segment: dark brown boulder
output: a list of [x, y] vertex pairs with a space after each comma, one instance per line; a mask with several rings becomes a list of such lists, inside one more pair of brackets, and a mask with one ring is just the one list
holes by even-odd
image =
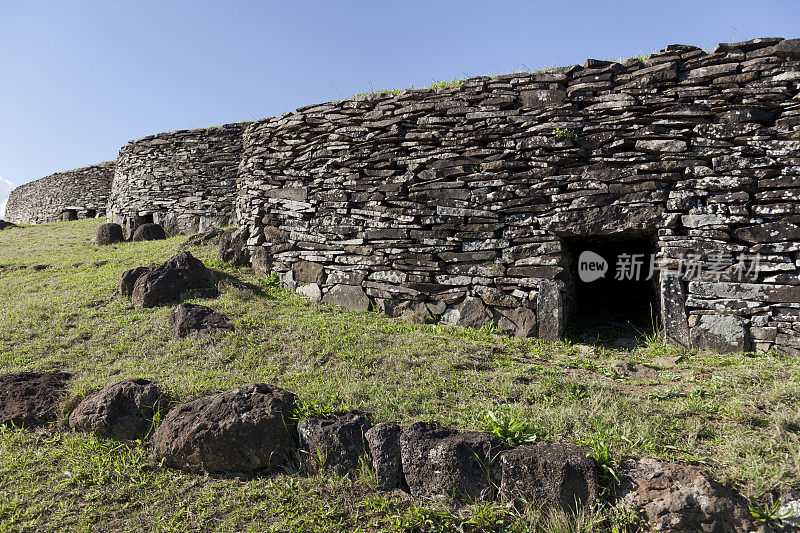
[[339, 476], [343, 476], [357, 469], [360, 463], [360, 457], [365, 454], [364, 434], [372, 426], [367, 416], [359, 412], [336, 413], [322, 418], [309, 418], [301, 420], [298, 424], [298, 432], [300, 445], [308, 452], [308, 459], [307, 463], [311, 472], [316, 472], [324, 468]]
[[686, 464], [667, 463], [651, 458], [623, 460], [617, 473], [621, 483], [617, 493], [627, 505], [639, 511], [650, 524], [659, 531], [670, 532], [700, 531], [710, 533], [727, 533], [758, 530], [749, 513], [748, 502], [741, 494], [715, 481], [700, 468]]
[[141, 379], [124, 379], [113, 383], [82, 400], [69, 416], [69, 426], [73, 429], [92, 433], [100, 437], [108, 437], [120, 440], [131, 440], [144, 437], [151, 427], [155, 413], [164, 409], [170, 404], [170, 398], [162, 392], [158, 386], [147, 380]]
[[414, 497], [435, 496], [452, 497], [457, 500], [469, 502], [493, 498], [493, 489], [500, 484], [500, 472], [499, 463], [496, 459], [503, 448], [499, 439], [492, 435], [480, 432], [463, 432], [423, 422], [418, 422], [402, 429], [400, 437], [401, 458], [403, 473], [411, 493]]
[[596, 465], [584, 449], [569, 443], [553, 442], [521, 446], [503, 453], [501, 461], [502, 469], [502, 477], [500, 495], [503, 502], [533, 502], [538, 506], [554, 506], [565, 511], [576, 511], [578, 507], [589, 506], [598, 500], [598, 478]]
[[220, 234], [218, 248], [218, 255], [219, 259], [237, 266], [243, 267], [250, 265], [250, 255], [246, 245], [248, 234], [244, 228], [225, 230]]
[[395, 422], [385, 422], [377, 425], [365, 432], [365, 439], [367, 443], [378, 488], [382, 490], [390, 490], [402, 488], [405, 482], [403, 478], [400, 445], [401, 426]]
[[0, 425], [33, 426], [49, 422], [57, 418], [63, 400], [66, 394], [66, 382], [72, 376], [64, 372], [24, 372], [20, 373], [0, 375]]
[[152, 267], [146, 267], [143, 266], [125, 271], [121, 277], [120, 286], [120, 293], [126, 297], [130, 297], [132, 293], [134, 285], [138, 278], [152, 270]]
[[200, 398], [173, 408], [158, 427], [153, 438], [155, 456], [164, 459], [166, 465], [185, 470], [197, 472], [247, 471], [266, 468], [273, 469], [285, 463], [290, 456], [295, 445], [296, 424], [292, 419], [296, 399], [293, 393], [265, 384], [249, 384], [228, 391]]
[[131, 293], [131, 301], [135, 307], [139, 309], [152, 307], [177, 300], [184, 291], [211, 287], [211, 274], [201, 261], [192, 256], [189, 252], [184, 251], [178, 253], [162, 265], [139, 276], [134, 283]]
[[211, 308], [205, 306], [186, 303], [181, 303], [171, 311], [169, 316], [170, 324], [173, 334], [173, 338], [183, 338], [193, 334], [209, 333], [215, 330], [233, 330], [234, 328], [226, 315], [215, 311]]
[[163, 240], [167, 237], [163, 227], [161, 225], [153, 223], [145, 223], [136, 228], [131, 239], [136, 242], [140, 241]]
[[98, 227], [95, 242], [98, 245], [108, 245], [123, 241], [124, 239], [122, 226], [114, 223], [106, 223]]

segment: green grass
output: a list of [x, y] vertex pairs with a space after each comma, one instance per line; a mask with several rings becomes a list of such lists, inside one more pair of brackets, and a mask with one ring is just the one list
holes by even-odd
[[[263, 381], [287, 388], [300, 396], [305, 415], [353, 407], [369, 412], [375, 420], [435, 421], [467, 429], [485, 429], [487, 410], [525, 422], [541, 440], [597, 441], [599, 435], [611, 443], [609, 463], [624, 455], [647, 455], [705, 465], [719, 480], [735, 482], [748, 497], [760, 498], [768, 490], [800, 484], [800, 364], [775, 353], [728, 355], [685, 353], [677, 366], [659, 370], [656, 379], [637, 381], [616, 375], [610, 364], [619, 357], [650, 364], [654, 358], [676, 352], [651, 337], [645, 346], [630, 352], [588, 345], [508, 338], [489, 328], [476, 330], [413, 324], [371, 313], [356, 313], [309, 302], [278, 287], [274, 281], [217, 261], [213, 246], [191, 248], [221, 280], [230, 276], [260, 289], [226, 287], [216, 299], [186, 297], [229, 314], [236, 332], [179, 341], [170, 340], [168, 306], [138, 311], [116, 292], [122, 270], [168, 259], [186, 238], [98, 247], [90, 241], [101, 220], [86, 220], [6, 230], [0, 233], [0, 372], [63, 369], [76, 374], [69, 386], [75, 396], [93, 391], [118, 378], [141, 377], [158, 381], [181, 401], [251, 381]], [[413, 502], [403, 495], [377, 493], [367, 475], [346, 479], [327, 476], [307, 477], [291, 473], [245, 478], [191, 475], [164, 468], [151, 458], [146, 444], [121, 445], [49, 426], [34, 430], [4, 430], [0, 436], [0, 530], [98, 529], [103, 530], [445, 531], [466, 530], [524, 531], [607, 530], [630, 519], [625, 509], [588, 509], [581, 517], [543, 516], [492, 506], [472, 506], [459, 510], [435, 502]]]

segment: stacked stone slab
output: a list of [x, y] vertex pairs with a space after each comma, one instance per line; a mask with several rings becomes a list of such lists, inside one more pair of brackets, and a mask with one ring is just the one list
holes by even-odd
[[127, 143], [119, 152], [108, 208], [110, 221], [122, 224], [127, 237], [142, 223], [153, 222], [161, 224], [170, 235], [182, 233], [193, 234], [212, 226], [226, 226], [235, 223], [236, 172], [240, 160], [242, 133], [246, 123], [235, 123], [205, 129], [185, 130], [157, 134]]
[[[661, 313], [666, 335], [677, 343], [724, 350], [775, 349], [800, 355], [800, 202], [800, 40], [764, 39], [719, 45], [711, 55], [694, 46], [672, 45], [646, 59], [617, 62], [589, 60], [584, 64], [541, 72], [472, 78], [455, 87], [438, 90], [410, 90], [306, 107], [247, 126], [238, 180], [237, 208], [253, 258], [311, 297], [361, 310], [375, 304], [391, 315], [440, 316], [446, 322], [477, 326], [494, 321], [509, 332], [552, 339], [564, 331], [575, 284], [564, 239], [577, 237], [653, 235], [663, 269], [660, 275]], [[674, 270], [687, 253], [703, 275], [691, 278]], [[757, 275], [741, 279], [736, 265], [751, 265], [755, 254], [761, 256]]]
[[114, 162], [104, 162], [99, 164], [50, 175], [20, 186], [12, 190], [7, 203], [5, 218], [12, 222], [24, 224], [33, 224], [81, 218], [104, 216], [114, 171]]

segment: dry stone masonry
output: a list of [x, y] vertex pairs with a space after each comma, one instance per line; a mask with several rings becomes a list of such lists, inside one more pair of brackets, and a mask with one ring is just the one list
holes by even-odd
[[[409, 90], [311, 106], [261, 121], [158, 134], [126, 144], [115, 162], [57, 174], [15, 189], [8, 203], [8, 220], [28, 223], [103, 214], [123, 226], [126, 239], [142, 224], [159, 223], [171, 235], [238, 223], [239, 230], [225, 239], [226, 255], [263, 273], [276, 272], [287, 286], [312, 299], [360, 310], [379, 308], [391, 316], [477, 327], [492, 323], [510, 334], [554, 340], [581, 317], [628, 312], [641, 317], [655, 314], [672, 343], [722, 351], [775, 350], [800, 356], [800, 39], [766, 38], [720, 45], [710, 54], [694, 46], [672, 45], [642, 61], [638, 57], [622, 63], [589, 59], [584, 65], [493, 77], [476, 77], [440, 90]], [[610, 279], [627, 282], [613, 289]]]
[[149, 136], [127, 144], [120, 150], [109, 203], [109, 219], [122, 225], [127, 237], [142, 223], [154, 222], [162, 225], [169, 234], [196, 233], [210, 226], [227, 226], [235, 223], [234, 214], [236, 187], [236, 173], [240, 158], [242, 134], [245, 123], [236, 123], [203, 129], [183, 130]]
[[[800, 107], [800, 40], [764, 39], [720, 45], [711, 54], [693, 46], [672, 45], [646, 59], [617, 62], [589, 60], [582, 66], [464, 80], [460, 85], [440, 90], [409, 90], [317, 105], [250, 124], [245, 131], [237, 201], [239, 224], [247, 229], [253, 264], [276, 272], [286, 284], [313, 298], [363, 311], [374, 305], [388, 313], [476, 327], [493, 322], [511, 334], [556, 339], [580, 307], [577, 252], [594, 245], [643, 251], [642, 275], [649, 278], [666, 335], [674, 342], [726, 351], [776, 348], [800, 356]], [[620, 294], [616, 306], [626, 308], [633, 293]]]
[[114, 172], [114, 162], [106, 162], [65, 172], [59, 172], [20, 186], [12, 190], [8, 200], [5, 217], [8, 221], [24, 224], [33, 224], [63, 220], [74, 220], [80, 218], [92, 218], [105, 215], [107, 202]]

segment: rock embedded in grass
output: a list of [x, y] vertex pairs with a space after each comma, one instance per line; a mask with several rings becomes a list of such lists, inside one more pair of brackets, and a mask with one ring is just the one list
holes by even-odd
[[502, 478], [500, 489], [500, 497], [503, 502], [534, 502], [538, 505], [555, 507], [567, 512], [576, 512], [577, 506], [586, 507], [598, 501], [598, 477], [596, 465], [592, 459], [587, 456], [586, 450], [572, 444], [560, 442], [543, 442], [532, 445], [524, 445], [503, 453], [501, 458]]
[[660, 531], [669, 532], [702, 531], [709, 532], [764, 531], [757, 527], [750, 514], [747, 499], [734, 490], [713, 480], [707, 473], [698, 467], [686, 464], [667, 463], [652, 458], [624, 459], [616, 472], [621, 482], [616, 493], [626, 505], [642, 513], [649, 523]]
[[651, 367], [643, 365], [643, 364], [623, 359], [617, 359], [611, 362], [611, 368], [616, 372], [622, 376], [637, 380], [643, 380], [656, 379], [658, 376], [658, 371]]
[[126, 271], [122, 274], [120, 285], [120, 293], [127, 297], [131, 296], [135, 282], [143, 275], [151, 271], [153, 267], [140, 266]]
[[181, 303], [170, 312], [169, 319], [170, 325], [175, 339], [184, 338], [190, 335], [208, 333], [215, 331], [226, 330], [230, 331], [234, 329], [227, 316], [209, 307], [187, 303]]
[[198, 472], [250, 471], [260, 469], [273, 469], [284, 464], [292, 454], [295, 446], [296, 423], [292, 418], [296, 403], [295, 395], [277, 387], [259, 383], [252, 383], [223, 392], [203, 397], [174, 407], [159, 425], [153, 437], [154, 453], [169, 466], [189, 471]]
[[1, 219], [0, 220], [0, 230], [2, 230], [20, 227], [15, 224]]
[[400, 443], [401, 426], [395, 422], [386, 422], [377, 425], [366, 431], [365, 436], [378, 488], [382, 490], [391, 490], [402, 488], [404, 483], [403, 479]]
[[165, 230], [161, 225], [153, 223], [145, 223], [136, 228], [132, 237], [132, 241], [137, 242], [143, 241], [162, 240], [167, 238]]
[[242, 267], [250, 265], [250, 255], [246, 245], [248, 232], [243, 228], [228, 230], [224, 231], [219, 235], [218, 252], [218, 258], [233, 265]]
[[99, 226], [95, 238], [95, 244], [100, 245], [110, 245], [118, 242], [122, 242], [124, 239], [122, 226], [114, 223], [106, 223]]
[[202, 232], [197, 233], [187, 238], [185, 242], [180, 245], [180, 250], [185, 250], [193, 246], [201, 246], [209, 244], [217, 244], [222, 233], [223, 233], [221, 229], [216, 227], [212, 227]]
[[166, 408], [172, 400], [156, 384], [144, 379], [125, 379], [114, 382], [82, 400], [69, 416], [69, 425], [71, 429], [92, 433], [99, 437], [108, 437], [120, 440], [132, 440], [144, 437], [152, 426], [152, 422], [156, 413]]
[[202, 262], [194, 257], [190, 252], [182, 251], [177, 254], [160, 266], [143, 273], [137, 277], [131, 291], [131, 303], [138, 309], [154, 307], [178, 299], [184, 291], [211, 287], [211, 274]]
[[500, 484], [500, 465], [493, 459], [504, 449], [498, 437], [485, 433], [472, 431], [464, 432], [424, 422], [417, 422], [403, 428], [400, 435], [401, 462], [404, 476], [412, 495], [416, 497], [426, 497], [430, 496], [449, 497], [462, 501], [492, 500], [494, 487]]
[[298, 433], [300, 445], [308, 452], [307, 463], [311, 472], [326, 470], [332, 472], [336, 475], [343, 476], [358, 469], [360, 462], [360, 458], [365, 452], [365, 434], [372, 426], [367, 416], [360, 412], [346, 412], [315, 418], [308, 418], [301, 420], [298, 424]]
[[66, 383], [72, 375], [64, 372], [23, 372], [0, 375], [0, 425], [27, 426], [40, 425], [55, 420], [59, 414], [62, 402], [66, 394]]

